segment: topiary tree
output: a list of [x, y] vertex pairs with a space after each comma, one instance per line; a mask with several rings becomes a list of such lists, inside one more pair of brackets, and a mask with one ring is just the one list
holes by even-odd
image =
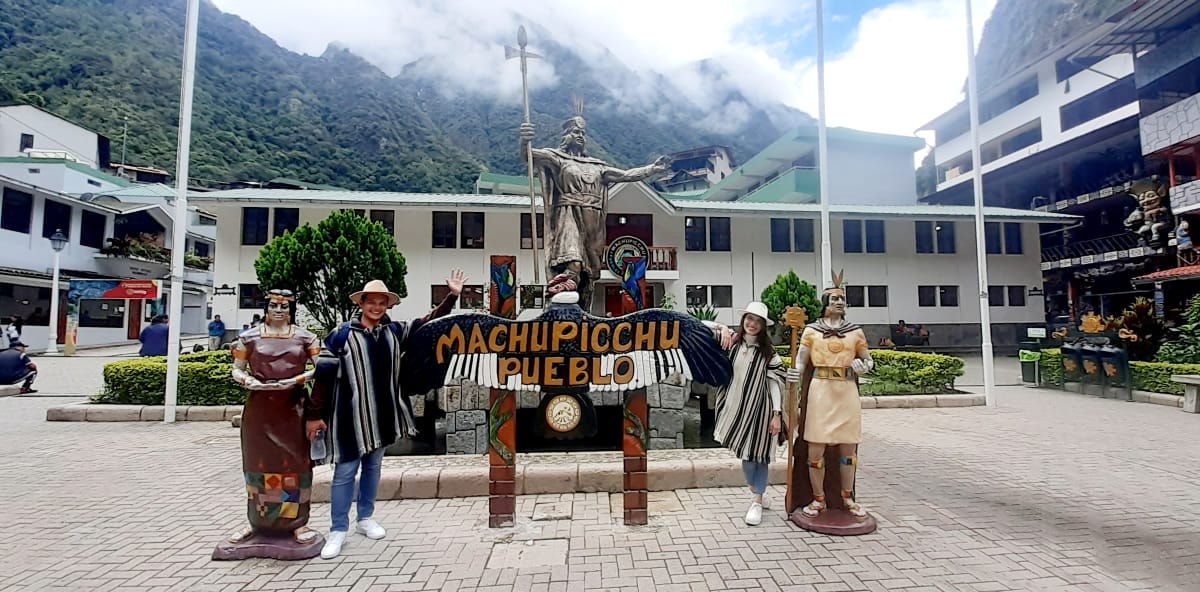
[[[790, 306], [799, 306], [805, 310], [810, 321], [818, 318], [822, 309], [816, 287], [799, 278], [794, 271], [790, 270], [785, 274], [779, 275], [773, 283], [763, 290], [760, 297], [761, 301], [766, 305], [773, 320], [778, 321], [786, 308]], [[783, 324], [777, 322], [775, 328], [777, 332], [782, 331]]]
[[383, 280], [390, 290], [405, 298], [407, 294], [405, 278], [407, 272], [405, 258], [396, 248], [395, 240], [382, 225], [349, 211], [343, 210], [332, 214], [315, 227], [308, 224], [274, 239], [264, 247], [254, 264], [261, 290], [290, 289], [296, 293], [297, 301], [321, 328], [328, 331], [350, 317], [356, 307], [347, 297], [373, 278]]

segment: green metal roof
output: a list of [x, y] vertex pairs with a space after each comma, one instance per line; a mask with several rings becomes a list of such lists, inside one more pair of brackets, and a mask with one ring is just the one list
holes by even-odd
[[[494, 190], [501, 187], [505, 190], [497, 193], [512, 193], [527, 194], [529, 186], [528, 177], [524, 175], [520, 176], [503, 174], [490, 172], [481, 172], [477, 180], [477, 187], [490, 187]], [[540, 192], [540, 179], [534, 178], [534, 190]]]
[[315, 190], [344, 190], [344, 188], [325, 184], [313, 183], [285, 177], [276, 177], [267, 182], [273, 183], [290, 185], [306, 189]]
[[[926, 146], [926, 141], [919, 137], [879, 133], [840, 127], [827, 128], [827, 137], [830, 142], [840, 142], [872, 144], [902, 148], [906, 148], [916, 151], [922, 149]], [[798, 128], [795, 132], [797, 137], [805, 137], [818, 140], [818, 128], [814, 127]]]
[[133, 184], [127, 180], [104, 172], [72, 160], [56, 158], [8, 157], [0, 157], [0, 163], [45, 164], [63, 164], [68, 168], [85, 174], [99, 180], [106, 181], [122, 187], [126, 187]]

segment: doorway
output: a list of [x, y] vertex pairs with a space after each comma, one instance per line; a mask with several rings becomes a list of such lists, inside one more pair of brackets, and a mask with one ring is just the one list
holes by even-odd
[[139, 338], [141, 329], [143, 300], [134, 298], [126, 300], [128, 309], [127, 313], [127, 339], [131, 340], [135, 340]]

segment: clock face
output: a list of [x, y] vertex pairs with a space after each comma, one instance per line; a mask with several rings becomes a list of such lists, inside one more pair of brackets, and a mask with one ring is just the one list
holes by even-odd
[[548, 426], [557, 432], [564, 433], [573, 430], [579, 425], [581, 418], [581, 409], [578, 401], [570, 395], [557, 395], [548, 402], [545, 411], [545, 419]]

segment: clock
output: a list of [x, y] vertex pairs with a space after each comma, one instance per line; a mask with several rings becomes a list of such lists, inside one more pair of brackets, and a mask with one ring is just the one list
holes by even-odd
[[571, 395], [561, 394], [550, 399], [545, 408], [545, 420], [547, 425], [556, 432], [563, 433], [570, 432], [580, 425], [582, 411], [579, 401]]

